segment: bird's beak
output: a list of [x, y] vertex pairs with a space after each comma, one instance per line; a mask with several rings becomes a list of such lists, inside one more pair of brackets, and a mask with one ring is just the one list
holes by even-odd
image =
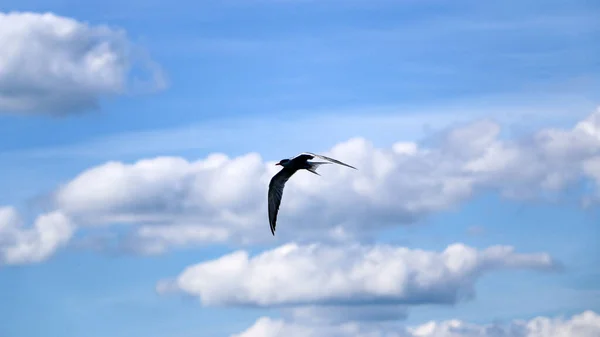
[[277, 166], [278, 165], [282, 165], [279, 163], [274, 164]]

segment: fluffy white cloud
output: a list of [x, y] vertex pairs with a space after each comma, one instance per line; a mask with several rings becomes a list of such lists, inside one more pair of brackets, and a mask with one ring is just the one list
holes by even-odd
[[482, 274], [495, 270], [520, 268], [543, 270], [552, 270], [559, 266], [547, 253], [519, 254], [514, 252], [512, 247], [494, 246], [481, 251], [461, 244], [450, 245], [442, 252], [425, 251], [385, 245], [366, 246], [356, 245], [329, 245], [315, 244], [307, 245], [287, 244], [252, 257], [245, 251], [237, 251], [215, 260], [201, 263], [187, 268], [175, 280], [159, 282], [158, 291], [177, 290], [199, 297], [203, 305], [253, 305], [262, 306], [326, 304], [348, 305], [377, 303], [392, 304], [412, 304], [427, 303], [452, 304], [474, 294], [473, 285]]
[[[408, 142], [395, 143], [390, 149], [377, 149], [365, 139], [357, 138], [338, 145], [326, 154], [358, 167], [358, 171], [335, 165], [320, 167], [321, 177], [305, 172], [299, 172], [287, 182], [280, 211], [277, 239], [310, 240], [346, 240], [372, 234], [383, 227], [411, 223], [431, 213], [449, 209], [468, 199], [480, 190], [494, 189], [509, 197], [523, 198], [544, 197], [565, 187], [583, 177], [599, 180], [597, 159], [600, 154], [600, 109], [571, 129], [546, 129], [519, 140], [505, 140], [500, 137], [500, 126], [490, 121], [479, 121], [446, 131], [437, 138], [437, 142], [427, 146]], [[172, 246], [224, 241], [249, 242], [272, 240], [268, 228], [266, 199], [268, 183], [277, 170], [273, 162], [264, 162], [258, 153], [250, 153], [233, 159], [221, 154], [213, 154], [204, 159], [193, 161], [175, 157], [160, 157], [131, 163], [111, 162], [87, 170], [60, 188], [55, 194], [56, 206], [87, 224], [132, 223], [139, 225], [132, 239], [139, 251], [160, 252]]]
[[53, 212], [39, 216], [35, 221], [33, 227], [29, 228], [24, 228], [21, 220], [15, 209], [11, 207], [0, 207], [0, 265], [5, 264], [22, 264], [38, 262], [45, 260], [59, 248], [67, 243], [73, 234], [74, 227], [70, 220], [63, 214], [58, 211]]
[[482, 325], [469, 323], [458, 320], [443, 321], [439, 322], [432, 321], [419, 326], [413, 327], [385, 326], [360, 323], [348, 323], [336, 325], [306, 325], [263, 317], [257, 320], [254, 325], [242, 332], [231, 337], [301, 337], [397, 337], [576, 337], [595, 337], [600, 336], [600, 315], [591, 311], [586, 311], [580, 314], [575, 315], [567, 319], [560, 317], [551, 318], [547, 317], [536, 317], [530, 320], [516, 320], [505, 323], [501, 323]]
[[135, 58], [135, 50], [123, 31], [105, 26], [91, 26], [86, 23], [48, 13], [13, 12], [7, 13], [0, 12], [0, 88], [0, 112], [20, 113], [40, 113], [63, 114], [77, 112], [96, 107], [101, 96], [120, 94], [127, 90], [130, 71], [134, 65], [150, 76], [150, 85], [159, 88], [164, 87], [164, 81], [158, 68], [149, 59]]
[[249, 231], [257, 229], [265, 216], [265, 187], [273, 170], [266, 169], [258, 154], [250, 154], [233, 159], [221, 154], [214, 154], [203, 160], [191, 162], [181, 158], [165, 157], [140, 161], [131, 165], [115, 162], [111, 162], [84, 172], [57, 191], [55, 199], [60, 208], [89, 225], [119, 222], [131, 222], [144, 224], [135, 231], [142, 251], [161, 251], [171, 244], [185, 244], [201, 242], [219, 242], [229, 239], [235, 234], [241, 241]]

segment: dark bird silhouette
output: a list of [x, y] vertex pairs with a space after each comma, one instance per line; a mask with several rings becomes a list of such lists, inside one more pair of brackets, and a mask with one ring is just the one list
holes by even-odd
[[[268, 212], [271, 231], [274, 236], [275, 234], [276, 222], [285, 184], [293, 174], [302, 169], [305, 169], [312, 173], [319, 175], [321, 175], [315, 171], [320, 165], [334, 163], [356, 169], [356, 168], [332, 158], [308, 152], [300, 154], [293, 158], [287, 159], [283, 159], [275, 164], [283, 167], [270, 181], [268, 193]], [[326, 160], [328, 162], [308, 162], [315, 157]]]

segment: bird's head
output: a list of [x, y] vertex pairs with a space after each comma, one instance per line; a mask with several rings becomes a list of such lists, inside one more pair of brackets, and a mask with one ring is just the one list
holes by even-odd
[[280, 160], [281, 161], [275, 164], [276, 165], [285, 166], [290, 160], [288, 159], [284, 159]]

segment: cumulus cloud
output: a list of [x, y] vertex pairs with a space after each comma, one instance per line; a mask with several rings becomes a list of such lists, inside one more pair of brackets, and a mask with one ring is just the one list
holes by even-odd
[[257, 320], [254, 325], [241, 333], [232, 335], [232, 337], [301, 337], [398, 337], [574, 337], [595, 337], [600, 335], [600, 315], [592, 311], [586, 311], [566, 319], [562, 317], [538, 317], [528, 320], [515, 320], [508, 322], [483, 325], [469, 323], [458, 320], [453, 320], [437, 322], [433, 321], [414, 327], [386, 326], [352, 322], [338, 325], [307, 325], [264, 317]]
[[[324, 153], [358, 167], [357, 171], [334, 165], [320, 167], [321, 177], [300, 171], [287, 183], [281, 207], [277, 239], [346, 241], [363, 238], [385, 227], [413, 223], [432, 213], [450, 209], [469, 199], [479, 191], [493, 189], [507, 197], [526, 199], [551, 195], [584, 178], [600, 181], [598, 159], [600, 155], [600, 109], [570, 129], [545, 129], [518, 140], [501, 139], [499, 125], [487, 120], [459, 126], [442, 133], [437, 142], [427, 145], [401, 141], [388, 149], [375, 148], [368, 140], [358, 138], [349, 140]], [[191, 161], [177, 157], [160, 157], [131, 163], [111, 162], [86, 170], [59, 188], [54, 197], [58, 207], [87, 225], [130, 223], [138, 225], [129, 241], [140, 251], [158, 253], [175, 246], [225, 242], [249, 243], [273, 239], [268, 233], [266, 197], [268, 182], [278, 169], [271, 160], [266, 162], [256, 152], [232, 158], [222, 154], [212, 154], [203, 159]]]
[[101, 97], [122, 94], [129, 89], [132, 70], [136, 69], [139, 73], [149, 76], [150, 80], [134, 79], [138, 81], [148, 81], [147, 85], [156, 89], [163, 88], [165, 84], [161, 71], [150, 59], [136, 56], [136, 48], [129, 41], [124, 31], [104, 26], [95, 26], [69, 18], [47, 13], [16, 12], [4, 13], [0, 12], [0, 90], [0, 112], [25, 113], [64, 114], [78, 112], [97, 107]]
[[0, 207], [0, 265], [5, 264], [23, 264], [39, 262], [45, 260], [57, 250], [68, 242], [72, 235], [74, 230], [74, 226], [68, 218], [62, 213], [57, 211], [41, 215], [34, 222], [33, 228], [25, 228], [20, 217], [15, 209], [11, 207]]
[[217, 259], [188, 267], [174, 280], [159, 282], [158, 291], [177, 290], [198, 297], [204, 305], [282, 306], [313, 305], [409, 304], [451, 304], [474, 295], [473, 285], [482, 274], [501, 269], [516, 269], [555, 270], [559, 265], [546, 253], [528, 254], [515, 253], [511, 246], [494, 246], [481, 251], [461, 244], [450, 245], [442, 252], [424, 251], [386, 245], [365, 246], [359, 245], [325, 245], [321, 244], [301, 245], [290, 243], [252, 257], [245, 251], [237, 251]]

